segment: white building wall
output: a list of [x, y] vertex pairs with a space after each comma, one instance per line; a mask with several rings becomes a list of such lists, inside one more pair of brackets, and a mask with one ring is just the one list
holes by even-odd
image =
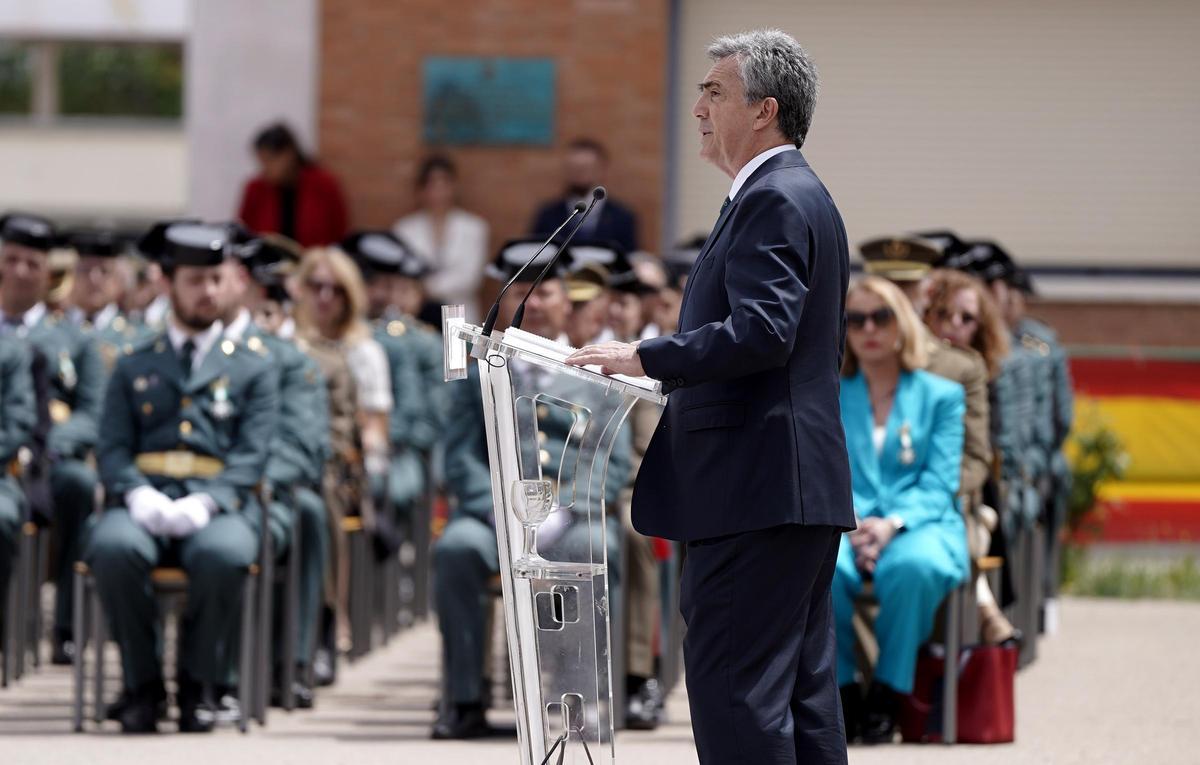
[[318, 0], [198, 0], [194, 3], [187, 53], [185, 105], [189, 167], [188, 182], [188, 210], [204, 218], [226, 218], [235, 215], [242, 185], [255, 169], [250, 144], [256, 131], [270, 121], [285, 119], [297, 133], [304, 147], [315, 148], [318, 47]]
[[862, 0], [851, 3], [833, 0], [687, 0], [680, 5], [678, 129], [676, 139], [677, 237], [709, 230], [731, 181], [696, 157], [698, 143], [691, 111], [695, 88], [709, 66], [703, 50], [714, 35], [774, 25], [794, 35], [810, 50], [822, 74], [822, 90], [805, 154], [833, 194], [845, 218], [851, 242], [920, 227], [950, 227], [969, 235], [995, 237], [1020, 260], [1031, 264], [1200, 266], [1200, 152], [1194, 147], [1200, 119], [1199, 4], [1192, 0], [1083, 0], [987, 2]]

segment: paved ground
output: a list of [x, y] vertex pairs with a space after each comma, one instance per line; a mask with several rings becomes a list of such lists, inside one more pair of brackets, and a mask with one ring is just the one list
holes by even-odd
[[[1199, 763], [1200, 755], [1200, 604], [1142, 603], [1069, 600], [1063, 604], [1061, 634], [1041, 642], [1041, 659], [1018, 677], [1018, 743], [1010, 746], [976, 747], [897, 746], [851, 749], [850, 761], [856, 765], [926, 763], [1066, 764]], [[253, 764], [386, 765], [429, 762], [445, 765], [516, 762], [512, 741], [502, 739], [476, 743], [444, 743], [427, 741], [437, 671], [436, 634], [425, 625], [345, 671], [340, 686], [319, 696], [319, 708], [312, 713], [272, 714], [269, 727], [242, 736], [228, 729], [211, 736], [124, 738], [109, 727], [83, 735], [69, 734], [69, 673], [48, 667], [0, 694], [0, 761], [6, 765], [131, 765], [228, 765]], [[631, 765], [695, 763], [684, 697], [679, 693], [671, 701], [671, 722], [652, 734], [620, 734], [617, 761]]]

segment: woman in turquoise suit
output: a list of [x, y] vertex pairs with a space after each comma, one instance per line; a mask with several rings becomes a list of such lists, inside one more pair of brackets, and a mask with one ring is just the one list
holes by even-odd
[[[918, 647], [929, 637], [937, 610], [947, 594], [968, 576], [968, 560], [964, 523], [957, 501], [963, 438], [964, 393], [960, 385], [921, 370], [926, 361], [919, 320], [904, 295], [892, 283], [870, 275], [851, 287], [846, 303], [847, 343], [840, 402], [851, 468], [852, 490], [859, 528], [842, 539], [833, 586], [838, 642], [838, 672], [848, 739], [860, 734], [868, 744], [891, 741], [898, 699], [912, 690]], [[854, 599], [870, 580], [880, 609], [874, 626], [880, 650], [874, 677], [864, 699], [856, 668], [855, 634], [852, 624]]]

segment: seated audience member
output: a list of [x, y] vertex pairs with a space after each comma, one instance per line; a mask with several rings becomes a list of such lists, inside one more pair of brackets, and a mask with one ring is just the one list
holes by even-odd
[[[60, 293], [59, 306], [63, 304], [73, 278], [69, 270], [57, 286], [52, 286], [52, 259], [59, 237], [49, 220], [16, 212], [0, 219], [0, 330], [25, 342], [34, 361], [43, 366], [47, 383], [46, 398], [37, 405], [49, 414], [50, 421], [37, 470], [48, 478], [50, 500], [32, 502], [36, 522], [51, 525], [59, 551], [53, 577], [56, 584], [51, 662], [60, 665], [70, 664], [75, 650], [72, 632], [74, 562], [78, 560], [85, 522], [95, 506], [96, 475], [88, 460], [95, 445], [106, 374], [95, 339], [47, 303], [49, 293]], [[75, 260], [74, 251], [62, 250]]]
[[394, 405], [387, 356], [367, 325], [365, 288], [358, 268], [346, 253], [333, 247], [310, 250], [303, 258], [293, 278], [297, 334], [306, 353], [316, 361], [326, 381], [330, 413], [330, 456], [325, 469], [323, 497], [332, 528], [331, 579], [327, 581], [325, 626], [313, 661], [317, 684], [332, 685], [337, 651], [350, 648], [350, 633], [348, 615], [349, 587], [348, 542], [341, 524], [346, 517], [362, 515], [368, 527], [374, 520], [366, 487], [388, 471], [388, 439], [389, 417]]
[[181, 566], [188, 576], [186, 605], [182, 621], [176, 677], [180, 732], [210, 732], [214, 722], [209, 703], [214, 687], [228, 681], [227, 657], [238, 649], [227, 640], [236, 631], [244, 580], [257, 557], [263, 511], [252, 492], [264, 474], [270, 441], [278, 426], [278, 375], [269, 362], [242, 344], [223, 337], [220, 298], [223, 260], [230, 247], [227, 227], [179, 223], [155, 229], [157, 244], [143, 244], [143, 250], [156, 252], [170, 286], [172, 309], [166, 330], [144, 340], [117, 361], [105, 395], [97, 459], [108, 506], [92, 526], [84, 557], [90, 566], [123, 663], [124, 693], [108, 713], [128, 733], [153, 733], [165, 710], [159, 614], [150, 576], [156, 566]]
[[[469, 366], [469, 379], [447, 387], [452, 400], [444, 436], [446, 488], [453, 501], [451, 517], [434, 549], [434, 595], [442, 641], [446, 694], [431, 734], [434, 739], [463, 739], [487, 735], [492, 731], [484, 714], [488, 701], [483, 663], [489, 640], [490, 579], [500, 572], [480, 382], [476, 365]], [[532, 293], [526, 305], [522, 327], [525, 331], [565, 343], [570, 325], [570, 305], [563, 276], [571, 263], [565, 253], [554, 272]], [[539, 406], [537, 427], [543, 434], [538, 455], [545, 477], [554, 480], [559, 464], [574, 464], [567, 449], [578, 448], [579, 436], [571, 437], [576, 420], [569, 411], [557, 406]], [[574, 379], [548, 380], [537, 367], [515, 362], [511, 374], [568, 401], [578, 401], [584, 394]], [[628, 478], [629, 463], [627, 437], [614, 444], [604, 485], [604, 500], [611, 505]], [[489, 272], [504, 281], [513, 276], [541, 242], [514, 242], [503, 248]], [[502, 300], [497, 328], [505, 328], [539, 269], [528, 269]], [[552, 558], [556, 551], [579, 552], [581, 524], [569, 525], [557, 541], [543, 546], [542, 553]], [[607, 533], [610, 579], [610, 599], [617, 597], [611, 585], [619, 567], [615, 547], [619, 535], [613, 515]], [[583, 545], [590, 543], [584, 534]]]
[[[28, 350], [15, 338], [0, 336], [0, 464], [6, 467], [0, 481], [0, 599], [0, 609], [8, 607], [8, 583], [17, 551], [22, 518], [27, 504], [20, 485], [8, 466], [18, 459], [18, 452], [30, 444], [37, 419], [36, 404]], [[8, 616], [0, 611], [0, 623]]]
[[613, 337], [612, 331], [607, 325], [610, 297], [608, 291], [609, 271], [603, 266], [590, 262], [572, 270], [566, 277], [567, 292], [571, 307], [567, 332], [570, 346], [577, 348], [594, 343], [605, 342]]
[[[608, 165], [608, 152], [599, 142], [585, 137], [572, 141], [567, 147], [564, 163], [565, 189], [563, 195], [541, 205], [531, 225], [531, 234], [546, 237], [552, 234], [565, 220], [578, 201], [592, 202], [591, 192], [597, 186], [603, 184]], [[626, 252], [638, 250], [637, 221], [634, 213], [610, 195], [599, 201], [578, 230], [577, 240], [613, 242]]]
[[[1000, 373], [1009, 350], [1007, 332], [998, 309], [984, 284], [975, 277], [959, 271], [941, 269], [931, 272], [928, 283], [928, 306], [926, 322], [936, 337], [956, 349], [972, 352], [982, 358], [988, 373], [989, 384], [993, 383]], [[1003, 614], [983, 574], [976, 579], [976, 597], [980, 611], [981, 635], [984, 642], [996, 644], [1021, 636]], [[1004, 533], [998, 529], [996, 512], [979, 515], [981, 522], [978, 528], [973, 529], [972, 550], [977, 555], [987, 554], [991, 546], [992, 534]]]
[[487, 256], [489, 230], [485, 220], [459, 207], [457, 168], [447, 156], [435, 155], [425, 159], [420, 168], [417, 181], [418, 210], [396, 221], [393, 227], [394, 234], [406, 243], [425, 264], [429, 272], [424, 280], [426, 291], [436, 307], [445, 304], [464, 304], [468, 321], [478, 322], [478, 295]]
[[253, 148], [259, 167], [259, 174], [248, 181], [244, 188], [238, 214], [239, 220], [254, 232], [281, 234], [296, 241], [305, 248], [335, 243], [344, 236], [348, 227], [348, 215], [342, 190], [337, 178], [304, 152], [290, 128], [283, 124], [274, 124], [261, 131], [254, 139]]
[[[843, 538], [832, 587], [838, 636], [838, 675], [849, 739], [861, 733], [864, 741], [878, 743], [892, 739], [898, 698], [912, 691], [918, 647], [929, 637], [936, 612], [945, 596], [965, 579], [968, 569], [965, 528], [956, 499], [963, 446], [964, 395], [961, 386], [921, 370], [925, 361], [920, 322], [902, 293], [888, 281], [870, 275], [851, 287], [846, 301], [847, 344], [841, 393], [841, 409], [851, 467], [853, 495], [859, 528]], [[864, 703], [857, 670], [853, 619], [855, 599], [869, 580], [880, 605], [875, 628], [880, 656]]]

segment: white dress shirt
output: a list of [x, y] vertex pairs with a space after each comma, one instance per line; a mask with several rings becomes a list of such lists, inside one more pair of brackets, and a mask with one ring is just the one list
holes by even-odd
[[224, 336], [237, 341], [241, 340], [250, 326], [252, 321], [252, 316], [248, 309], [242, 308], [234, 319], [225, 327]]
[[[97, 312], [90, 320], [92, 328], [96, 330], [104, 330], [119, 313], [119, 308], [116, 303], [110, 303]], [[69, 316], [72, 323], [78, 326], [89, 320], [82, 310], [78, 308], [71, 308], [69, 312]]]
[[452, 304], [465, 304], [468, 321], [477, 321], [477, 293], [483, 276], [488, 246], [488, 225], [481, 217], [460, 209], [452, 209], [446, 216], [440, 246], [435, 246], [434, 223], [431, 215], [423, 210], [404, 217], [394, 224], [393, 233], [411, 247], [433, 270], [424, 281], [430, 297]]
[[735, 177], [728, 196], [729, 201], [733, 201], [742, 187], [752, 174], [763, 164], [772, 157], [783, 152], [797, 150], [794, 144], [788, 143], [767, 150], [755, 156], [739, 171]]
[[181, 353], [184, 343], [191, 339], [195, 346], [191, 366], [193, 371], [199, 369], [204, 359], [215, 344], [223, 336], [224, 326], [220, 320], [216, 321], [205, 330], [198, 332], [190, 332], [186, 329], [179, 326], [173, 315], [168, 322], [167, 331], [169, 341], [177, 355]]

